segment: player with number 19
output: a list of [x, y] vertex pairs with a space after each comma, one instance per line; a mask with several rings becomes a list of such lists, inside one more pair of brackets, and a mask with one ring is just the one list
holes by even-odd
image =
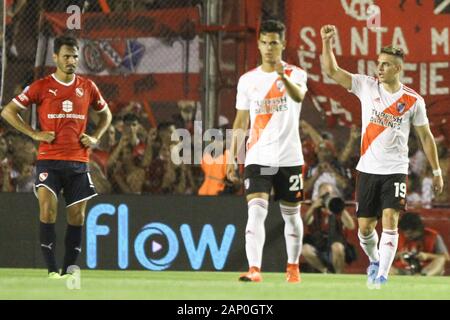
[[[367, 283], [370, 288], [379, 288], [387, 282], [388, 274], [396, 253], [398, 242], [398, 221], [400, 211], [404, 210], [406, 202], [406, 183], [408, 171], [408, 140], [412, 124], [420, 140], [433, 171], [433, 179], [434, 191], [440, 193], [443, 188], [443, 181], [434, 138], [430, 130], [424, 100], [420, 95], [400, 82], [400, 76], [404, 63], [404, 54], [402, 50], [391, 46], [382, 48], [378, 56], [377, 77], [349, 73], [338, 66], [332, 47], [332, 41], [336, 34], [336, 28], [332, 25], [322, 26], [321, 33], [323, 44], [323, 59], [325, 72], [339, 84], [357, 96], [361, 102], [362, 135], [360, 159], [356, 168], [359, 173], [356, 193], [358, 206], [357, 211], [359, 229], [358, 234], [362, 248], [369, 258], [368, 277]], [[378, 246], [378, 235], [375, 228], [380, 217], [382, 221], [383, 231]]]

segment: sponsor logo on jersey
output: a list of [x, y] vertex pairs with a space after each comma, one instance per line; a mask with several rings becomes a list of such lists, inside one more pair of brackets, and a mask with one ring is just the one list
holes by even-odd
[[72, 111], [73, 109], [73, 104], [70, 100], [66, 100], [62, 102], [62, 110], [67, 113]]
[[[401, 125], [403, 121], [403, 117], [401, 116], [394, 116], [394, 115], [373, 109], [372, 110], [372, 115], [370, 119], [370, 122], [384, 127], [393, 128], [400, 128]], [[403, 106], [403, 111], [405, 108], [405, 106]]]
[[84, 92], [82, 88], [76, 88], [76, 89], [75, 91], [77, 96], [79, 97], [83, 97]]
[[83, 120], [87, 117], [85, 115], [79, 114], [48, 114], [47, 118], [50, 119], [78, 119]]
[[57, 95], [57, 89], [53, 90], [51, 89], [47, 90], [55, 96]]
[[42, 182], [46, 180], [48, 176], [48, 173], [47, 172], [43, 172], [39, 174], [39, 180]]
[[271, 98], [259, 100], [256, 102], [258, 107], [258, 108], [255, 109], [255, 114], [271, 114], [277, 112], [285, 111], [288, 109], [287, 104], [287, 100], [286, 96], [282, 96], [284, 97]]
[[250, 181], [248, 177], [247, 179], [244, 180], [244, 185], [245, 189], [249, 189], [250, 185]]

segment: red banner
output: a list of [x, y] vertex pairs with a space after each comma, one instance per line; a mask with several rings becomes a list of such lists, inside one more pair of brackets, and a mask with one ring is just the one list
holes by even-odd
[[406, 54], [404, 72], [401, 81], [423, 96], [427, 104], [427, 112], [434, 134], [444, 136], [450, 141], [450, 26], [450, 1], [445, 0], [429, 1], [377, 0], [329, 0], [325, 1], [307, 0], [286, 0], [288, 60], [300, 66], [308, 72], [308, 84], [311, 96], [316, 107], [320, 109], [329, 116], [330, 124], [346, 124], [353, 123], [360, 124], [360, 113], [359, 100], [327, 77], [321, 68], [320, 57], [322, 46], [320, 31], [321, 25], [330, 24], [337, 26], [338, 34], [335, 46], [335, 53], [339, 65], [350, 72], [372, 75], [376, 75], [376, 60], [381, 47], [392, 44], [403, 49]]
[[79, 40], [80, 52], [80, 59], [77, 73], [87, 76], [96, 82], [106, 99], [115, 102], [142, 101], [175, 101], [184, 99], [199, 100], [200, 74], [200, 39], [197, 32], [200, 22], [199, 11], [194, 8], [185, 8], [181, 9], [167, 9], [141, 13], [89, 13], [81, 15], [80, 29], [68, 30], [67, 24], [74, 19], [68, 13], [47, 13], [43, 15], [43, 23], [51, 29], [50, 36], [40, 36], [37, 53], [36, 65], [41, 72], [39, 77], [50, 72], [54, 64], [52, 58], [54, 37], [69, 31], [75, 34]]

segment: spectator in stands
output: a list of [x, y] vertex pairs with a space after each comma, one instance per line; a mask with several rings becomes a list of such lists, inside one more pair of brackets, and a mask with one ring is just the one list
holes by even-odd
[[319, 196], [312, 204], [304, 216], [304, 221], [308, 231], [305, 233], [303, 249], [302, 253], [308, 263], [315, 269], [323, 273], [331, 272], [338, 273], [342, 273], [346, 262], [350, 263], [356, 259], [356, 252], [354, 246], [349, 243], [346, 239], [346, 230], [354, 230], [355, 226], [353, 219], [345, 208], [345, 203], [339, 196], [333, 185], [329, 183], [322, 183], [319, 188]]
[[312, 193], [312, 200], [317, 200], [319, 187], [323, 183], [329, 183], [339, 190], [343, 190], [343, 194], [347, 195], [350, 186], [350, 182], [343, 167], [339, 163], [336, 157], [336, 153], [332, 144], [328, 141], [323, 140], [316, 147], [316, 151], [318, 159], [318, 163], [307, 171], [304, 186], [304, 191], [308, 193]]
[[173, 122], [177, 128], [183, 128], [188, 130], [192, 135], [194, 132], [194, 122], [197, 109], [197, 105], [195, 101], [189, 100], [180, 100], [177, 104], [179, 113], [173, 116]]
[[34, 188], [35, 178], [36, 173], [34, 164], [30, 164], [23, 162], [19, 164], [18, 163], [16, 171], [13, 172], [13, 183], [15, 187], [15, 192], [33, 192]]
[[201, 166], [204, 176], [204, 180], [198, 192], [198, 195], [206, 196], [207, 195], [217, 195], [225, 190], [226, 182], [226, 160], [229, 152], [225, 149], [224, 132], [218, 130], [216, 138], [205, 148], [202, 159]]
[[408, 192], [406, 198], [408, 208], [415, 208], [422, 207], [422, 201], [421, 186], [420, 177], [419, 177], [414, 173], [410, 173], [408, 176], [407, 184], [407, 188]]
[[92, 179], [93, 183], [96, 187], [96, 190], [98, 194], [110, 194], [112, 191], [112, 186], [106, 175], [104, 171], [97, 162], [91, 159], [89, 163], [90, 175]]
[[353, 168], [357, 165], [353, 165], [352, 161], [355, 156], [359, 156], [359, 142], [361, 131], [356, 125], [352, 125], [350, 131], [350, 135], [347, 143], [338, 157], [338, 160], [341, 165], [348, 168], [349, 167]]
[[113, 117], [111, 124], [112, 125], [114, 126], [116, 133], [116, 139], [119, 140], [123, 132], [123, 128], [124, 124], [122, 117], [117, 114], [116, 113]]
[[344, 165], [348, 166], [354, 154], [355, 145], [359, 145], [356, 140], [359, 136], [357, 128], [353, 125], [350, 133], [350, 137], [342, 152], [338, 153], [335, 146], [333, 135], [327, 132], [321, 134], [306, 121], [302, 120], [300, 123], [300, 128], [304, 136], [303, 145], [305, 160], [305, 187], [304, 191], [313, 198], [313, 200], [317, 198], [318, 185], [325, 182], [332, 183], [337, 188], [343, 191], [343, 196], [347, 199], [352, 198], [351, 192], [352, 190], [351, 178], [353, 177], [353, 172], [349, 169], [345, 169]]
[[12, 148], [12, 159], [14, 159], [12, 167], [11, 176], [13, 187], [16, 192], [32, 192], [33, 190], [35, 174], [35, 163], [37, 155], [37, 151], [35, 143], [29, 138], [20, 134], [16, 139], [14, 144]]
[[9, 151], [8, 150], [8, 143], [4, 136], [0, 136], [0, 187], [2, 192], [12, 192], [13, 188], [10, 177], [12, 169]]
[[144, 154], [143, 161], [143, 166], [146, 170], [146, 177], [143, 191], [155, 194], [193, 194], [196, 190], [196, 184], [194, 180], [188, 164], [175, 164], [170, 157], [172, 152], [180, 153], [172, 148], [179, 148], [182, 146], [176, 141], [172, 141], [172, 135], [176, 129], [173, 123], [169, 122], [165, 122], [158, 125], [158, 130], [150, 129], [148, 133], [147, 144]]
[[411, 131], [408, 143], [409, 170], [409, 173], [415, 173], [418, 177], [422, 177], [427, 166], [427, 160], [425, 154], [420, 146], [420, 142], [417, 137], [415, 133]]
[[139, 139], [138, 132], [140, 124], [136, 115], [130, 113], [123, 116], [123, 123], [122, 134], [119, 142], [110, 155], [108, 159], [107, 164], [108, 172], [114, 171], [113, 168], [118, 160], [121, 153], [125, 147], [132, 147], [132, 155], [135, 159], [134, 160], [135, 164], [142, 167], [142, 159], [144, 155], [146, 146], [144, 142]]
[[114, 168], [112, 172], [112, 179], [115, 184], [116, 191], [120, 193], [130, 193], [139, 194], [142, 192], [145, 179], [145, 170], [136, 164], [136, 159], [133, 154], [133, 148], [130, 143], [126, 143], [120, 147], [120, 152], [119, 156], [114, 164]]
[[159, 153], [162, 145], [170, 145], [172, 142], [172, 135], [175, 131], [175, 125], [171, 122], [163, 122], [158, 125], [157, 129], [151, 127], [147, 132], [146, 142], [146, 146], [144, 152], [144, 156], [143, 167], [148, 167], [153, 160]]
[[91, 156], [91, 160], [96, 162], [101, 170], [105, 173], [107, 172], [107, 167], [108, 159], [110, 155], [116, 146], [117, 144], [116, 131], [115, 127], [111, 124], [108, 128], [106, 132], [101, 138], [98, 144], [92, 149]]
[[410, 212], [406, 212], [401, 218], [399, 222], [399, 239], [397, 253], [391, 271], [392, 274], [405, 275], [413, 275], [436, 276], [443, 275], [445, 270], [445, 263], [450, 260], [447, 248], [440, 234], [435, 230], [431, 228], [425, 227], [419, 214]]

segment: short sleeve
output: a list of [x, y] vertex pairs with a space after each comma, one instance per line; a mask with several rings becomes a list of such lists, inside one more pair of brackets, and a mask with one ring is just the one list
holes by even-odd
[[14, 98], [11, 100], [22, 109], [27, 109], [33, 104], [38, 104], [40, 103], [39, 92], [41, 91], [40, 88], [39, 83], [36, 82], [34, 83], [24, 89], [23, 92], [18, 95]]
[[374, 79], [370, 77], [365, 75], [357, 74], [352, 74], [352, 86], [350, 90], [349, 91], [359, 97], [360, 97], [363, 91], [364, 87], [368, 82], [369, 79]]
[[91, 85], [92, 89], [91, 94], [91, 99], [90, 104], [96, 112], [101, 112], [107, 109], [108, 106], [106, 102], [102, 96], [98, 88], [94, 82], [93, 81], [89, 81]]
[[290, 76], [293, 82], [303, 87], [307, 90], [307, 73], [304, 71], [300, 69], [296, 68], [294, 68]]
[[420, 126], [427, 125], [429, 122], [427, 117], [426, 112], [425, 102], [423, 98], [419, 98], [416, 102], [416, 106], [413, 118], [412, 124], [415, 126]]
[[241, 77], [239, 80], [237, 88], [236, 105], [236, 109], [241, 110], [249, 110], [250, 108], [250, 100], [248, 96], [248, 85], [245, 80], [246, 80], [245, 77]]

